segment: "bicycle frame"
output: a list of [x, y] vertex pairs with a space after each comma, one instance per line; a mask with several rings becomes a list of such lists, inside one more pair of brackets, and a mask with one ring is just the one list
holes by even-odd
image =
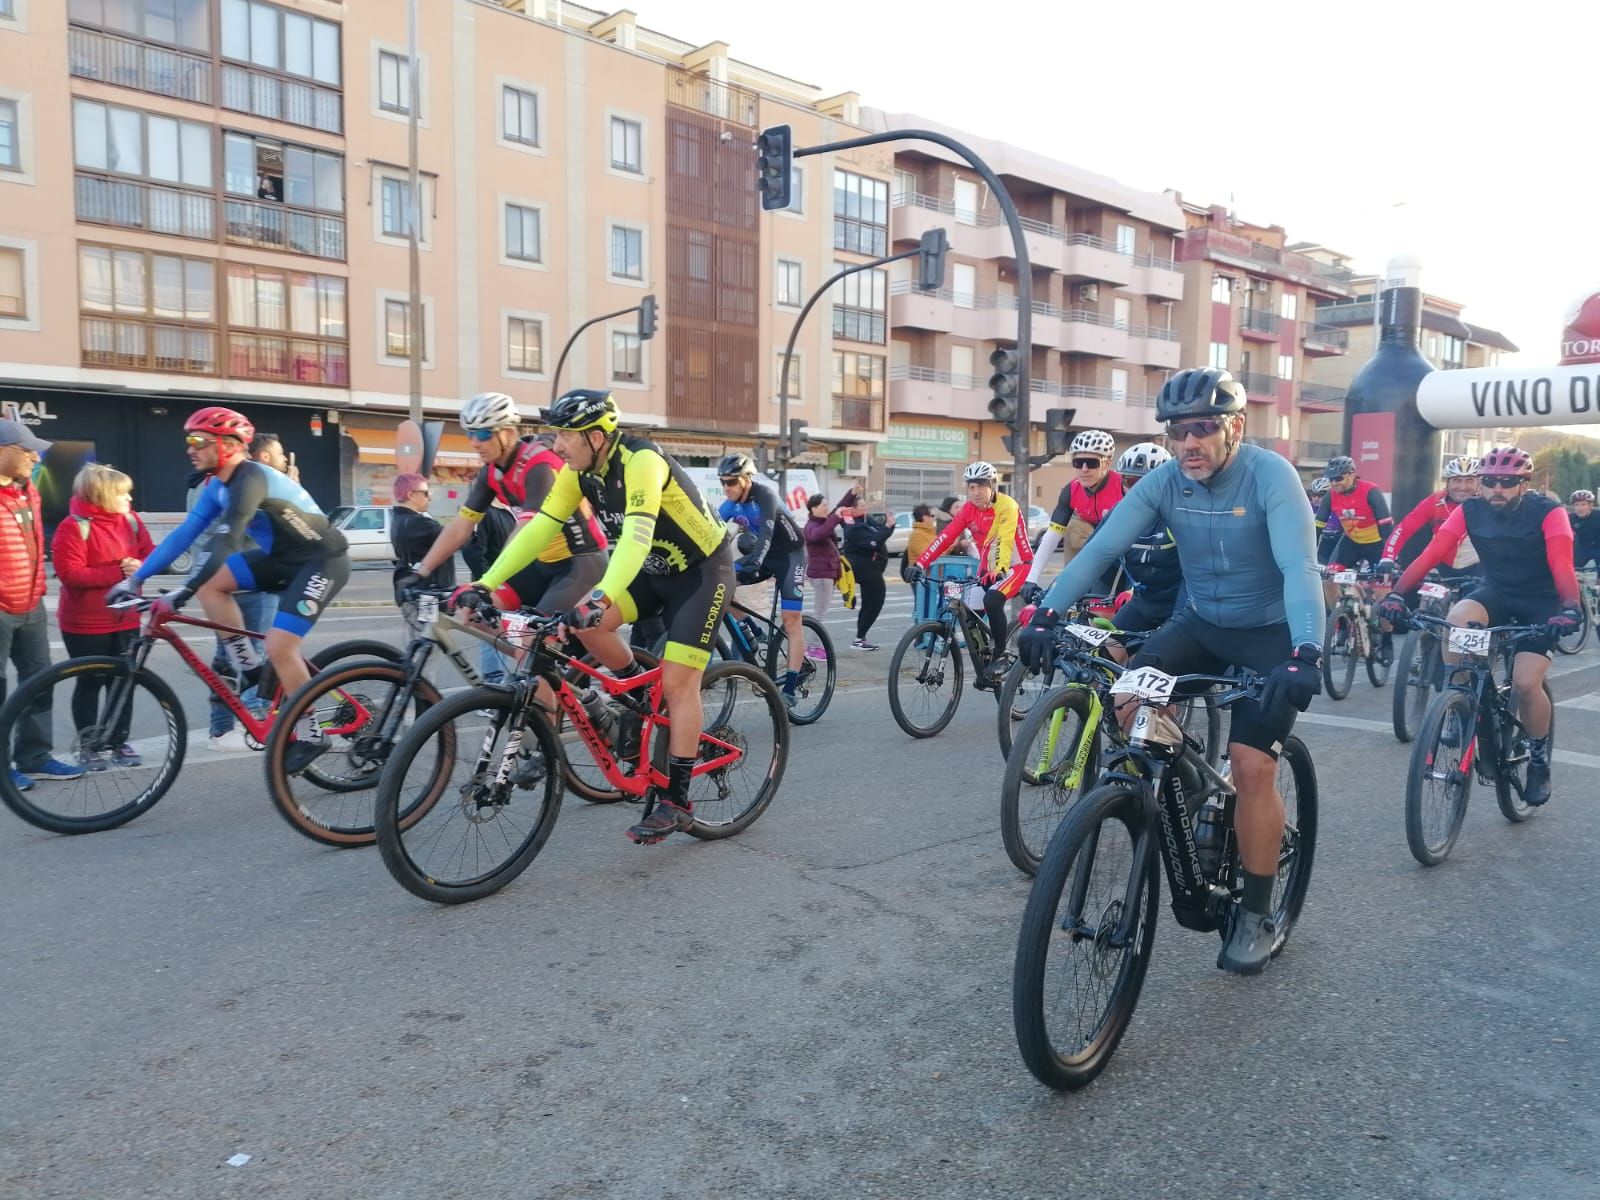
[[[1509, 703], [1516, 651], [1515, 638], [1521, 634], [1537, 630], [1539, 626], [1513, 625], [1490, 628], [1491, 644], [1487, 653], [1455, 651], [1459, 656], [1457, 662], [1445, 664], [1446, 682], [1442, 692], [1456, 691], [1467, 695], [1471, 708], [1471, 736], [1459, 766], [1460, 771], [1475, 770], [1482, 781], [1491, 782], [1506, 767], [1514, 764], [1508, 753], [1508, 745], [1515, 741], [1517, 731], [1532, 737]], [[1441, 647], [1447, 646], [1449, 623], [1443, 619], [1418, 614], [1413, 618], [1422, 627], [1434, 626], [1441, 636]], [[1497, 660], [1502, 664], [1506, 682], [1497, 681], [1495, 670]], [[1488, 747], [1481, 746], [1486, 732], [1488, 736]], [[1501, 737], [1502, 730], [1511, 736]]]
[[129, 672], [124, 683], [114, 686], [106, 702], [106, 711], [113, 712], [126, 700], [125, 690], [131, 688], [134, 674], [144, 666], [156, 642], [163, 642], [172, 647], [191, 670], [232, 713], [249, 735], [259, 743], [265, 743], [270, 733], [277, 709], [270, 707], [265, 717], [258, 719], [239, 696], [169, 625], [180, 625], [209, 630], [221, 635], [258, 637], [255, 632], [174, 612], [163, 617], [152, 610], [143, 629], [126, 653], [133, 669]]
[[[966, 641], [967, 652], [974, 669], [980, 689], [984, 686], [982, 682], [996, 658], [992, 635], [986, 617], [973, 610], [960, 595], [951, 596], [944, 590], [949, 584], [956, 583], [963, 591], [977, 581], [971, 578], [962, 580], [927, 581], [927, 585], [939, 588], [940, 606], [935, 618], [945, 624], [952, 634], [958, 628]], [[950, 649], [952, 653], [958, 652], [959, 648], [952, 643]]]

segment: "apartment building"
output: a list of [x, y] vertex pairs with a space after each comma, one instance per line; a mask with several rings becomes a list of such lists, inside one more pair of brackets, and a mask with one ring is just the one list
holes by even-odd
[[[866, 109], [862, 120], [871, 129], [922, 128], [945, 133], [973, 149], [1001, 177], [1022, 218], [1032, 283], [1031, 417], [1034, 452], [1043, 451], [1042, 425], [1047, 409], [1071, 409], [1073, 428], [1106, 428], [1122, 446], [1157, 435], [1152, 401], [1162, 382], [1183, 361], [1174, 308], [1185, 292], [1174, 244], [1185, 224], [1176, 196], [1142, 192], [1032, 151], [948, 128], [925, 117]], [[986, 457], [1008, 474], [1010, 457], [1000, 441], [1005, 429], [988, 417], [990, 355], [998, 346], [1014, 347], [1017, 330], [1017, 261], [1009, 231], [988, 187], [963, 159], [929, 142], [896, 143], [889, 233], [893, 250], [910, 249], [929, 228], [945, 227], [951, 244], [945, 286], [933, 295], [914, 287], [914, 260], [895, 264], [887, 274], [889, 342], [889, 433], [871, 477], [892, 510], [958, 493], [962, 464]], [[1063, 458], [1033, 473], [1030, 502], [1049, 508], [1071, 473]]]
[[[226, 402], [283, 436], [313, 491], [325, 501], [387, 502], [396, 426], [408, 407], [410, 358], [408, 141], [411, 99], [405, 5], [309, 0], [0, 0], [0, 54], [10, 65], [0, 94], [0, 396], [58, 444], [57, 478], [90, 455], [133, 472], [142, 509], [182, 507], [181, 421], [199, 404]], [[473, 392], [504, 389], [529, 408], [550, 402], [557, 356], [580, 322], [658, 297], [661, 333], [644, 341], [632, 312], [598, 324], [574, 344], [559, 383], [613, 388], [631, 426], [652, 430], [671, 449], [699, 463], [777, 435], [779, 353], [803, 298], [858, 247], [860, 189], [887, 194], [893, 163], [887, 150], [804, 160], [790, 211], [762, 214], [753, 189], [752, 144], [758, 128], [787, 121], [803, 145], [857, 134], [859, 103], [737, 61], [725, 43], [695, 46], [640, 26], [633, 14], [541, 0], [433, 0], [420, 6], [419, 122], [422, 398], [427, 415], [450, 419]], [[882, 369], [843, 356], [884, 357], [873, 322], [837, 320], [826, 299], [798, 339], [790, 413], [809, 422], [817, 463], [867, 470], [887, 424]], [[439, 456], [439, 507], [452, 508], [477, 461], [451, 422]]]

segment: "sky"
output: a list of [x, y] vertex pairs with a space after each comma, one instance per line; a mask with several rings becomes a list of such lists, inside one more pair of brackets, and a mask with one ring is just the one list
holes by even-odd
[[1465, 320], [1505, 333], [1523, 352], [1502, 362], [1526, 367], [1556, 362], [1564, 312], [1579, 295], [1600, 288], [1600, 103], [1600, 4], [1526, 0], [1504, 5], [1416, 0], [1301, 2], [1126, 0], [960, 3], [857, 0], [849, 4], [796, 6], [734, 0], [633, 0], [641, 25], [696, 44], [722, 39], [741, 60], [835, 92], [855, 90], [870, 107], [925, 116], [967, 132], [1016, 144], [1152, 192], [1175, 188], [1189, 202], [1230, 205], [1242, 221], [1283, 226], [1290, 241], [1313, 241], [1352, 256], [1358, 272], [1378, 271], [1398, 252], [1421, 257], [1425, 291], [1464, 304]]

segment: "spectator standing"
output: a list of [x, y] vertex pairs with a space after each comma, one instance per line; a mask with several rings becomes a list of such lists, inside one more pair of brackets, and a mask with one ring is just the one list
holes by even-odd
[[[912, 524], [900, 569], [902, 579], [905, 580], [907, 564], [914, 563], [921, 554], [932, 543], [943, 526], [938, 521], [933, 509], [927, 503], [920, 503], [912, 509]], [[917, 584], [911, 584], [915, 601]]]
[[806, 544], [806, 577], [810, 582], [814, 613], [820, 620], [829, 609], [835, 592], [835, 583], [840, 577], [840, 553], [835, 533], [847, 510], [853, 509], [857, 494], [851, 489], [831, 511], [822, 493], [814, 494], [807, 499], [809, 516], [803, 532]]
[[[136, 609], [114, 610], [106, 607], [106, 589], [132, 574], [153, 549], [153, 538], [132, 508], [132, 479], [111, 466], [90, 463], [75, 478], [68, 516], [57, 526], [52, 543], [52, 561], [61, 586], [56, 619], [69, 657], [124, 655], [141, 621]], [[90, 771], [104, 770], [107, 765], [138, 766], [141, 756], [127, 743], [128, 729], [126, 717], [121, 727], [111, 732], [111, 751], [79, 751], [77, 764]], [[72, 691], [71, 710], [75, 728], [80, 732], [96, 725], [100, 693], [108, 682], [90, 673], [80, 676]]]
[[[427, 478], [418, 473], [403, 473], [395, 479], [393, 488], [394, 502], [390, 532], [391, 544], [396, 556], [394, 579], [410, 574], [432, 546], [442, 527], [439, 521], [427, 512], [432, 489]], [[452, 556], [435, 570], [422, 578], [421, 586], [432, 588], [449, 588], [454, 586], [456, 578], [454, 557]]]
[[855, 648], [867, 651], [878, 650], [878, 646], [868, 641], [867, 634], [881, 612], [885, 596], [884, 575], [888, 559], [887, 542], [892, 531], [883, 514], [869, 516], [865, 507], [858, 506], [851, 510], [851, 520], [843, 529], [843, 555], [855, 574], [859, 598], [856, 636], [852, 643]]
[[283, 473], [296, 483], [301, 482], [297, 465], [292, 462], [284, 450], [279, 435], [268, 432], [258, 432], [251, 442], [249, 449], [252, 459]]
[[[8, 659], [14, 666], [19, 684], [49, 665], [49, 624], [44, 604], [45, 584], [43, 528], [39, 493], [32, 483], [33, 471], [51, 443], [38, 438], [18, 420], [0, 419], [0, 703], [8, 692], [3, 663]], [[34, 780], [67, 780], [82, 777], [82, 768], [57, 761], [52, 755], [50, 696], [44, 692], [38, 705], [19, 723], [14, 745], [4, 749], [14, 785], [21, 791], [31, 790]]]

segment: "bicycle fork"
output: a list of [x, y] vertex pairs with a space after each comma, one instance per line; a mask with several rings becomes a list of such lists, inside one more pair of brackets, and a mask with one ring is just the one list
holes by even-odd
[[[1070, 790], [1081, 786], [1084, 772], [1104, 711], [1097, 692], [1093, 689], [1084, 689], [1088, 696], [1090, 712], [1084, 723], [1078, 744], [1066, 775], [1060, 782], [1061, 787]], [[1052, 715], [1048, 730], [1034, 773], [1043, 778], [1054, 758], [1054, 753], [1066, 712], [1065, 708], [1058, 708]]]

